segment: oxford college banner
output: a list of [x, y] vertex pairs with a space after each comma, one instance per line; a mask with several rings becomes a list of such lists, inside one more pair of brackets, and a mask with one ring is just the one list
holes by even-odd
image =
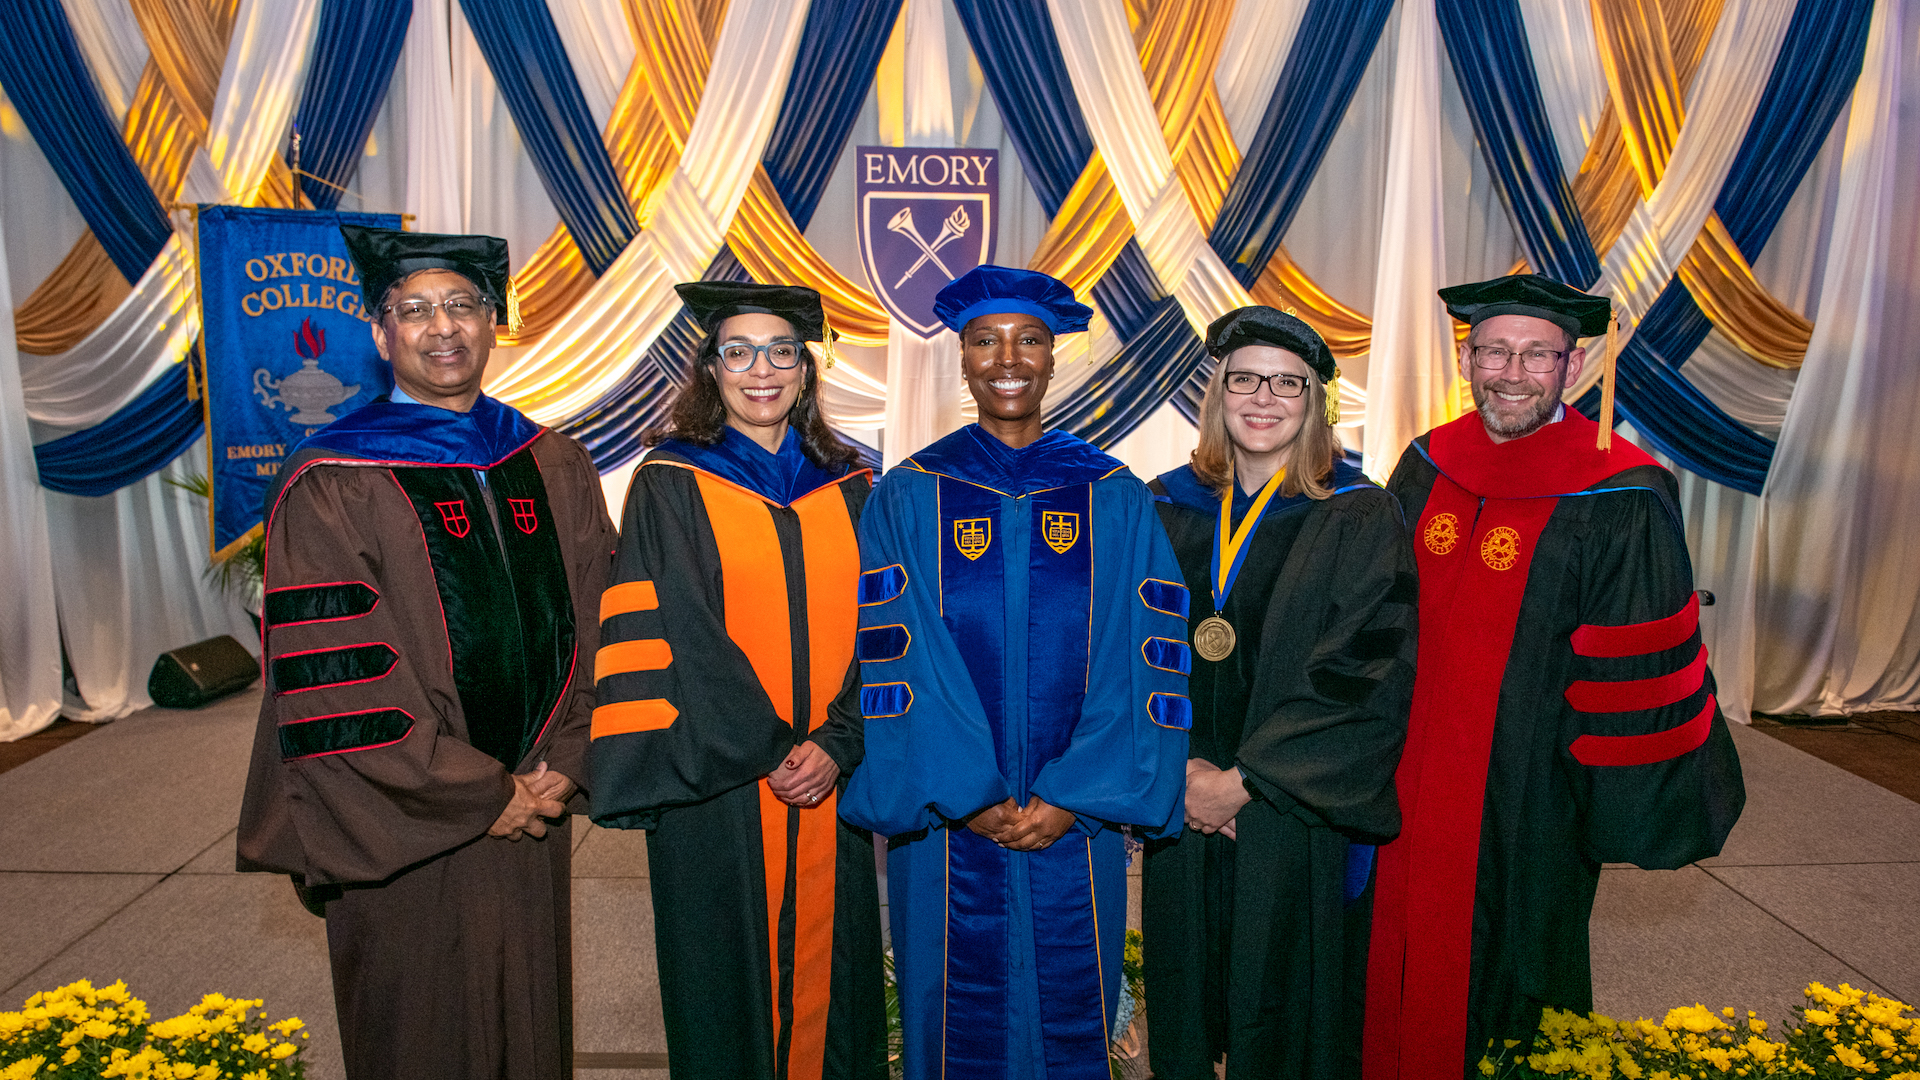
[[264, 499], [290, 449], [307, 435], [391, 390], [390, 368], [376, 353], [361, 304], [360, 283], [338, 230], [341, 224], [398, 229], [400, 215], [252, 208], [204, 205], [197, 218], [211, 463], [211, 545], [217, 558], [248, 540], [262, 521]]

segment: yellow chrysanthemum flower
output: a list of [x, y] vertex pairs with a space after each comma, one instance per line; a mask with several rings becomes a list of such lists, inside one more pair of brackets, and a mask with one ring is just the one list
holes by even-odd
[[47, 1060], [42, 1056], [34, 1055], [15, 1062], [0, 1069], [0, 1080], [29, 1080], [37, 1074]]
[[1808, 1009], [1803, 1011], [1803, 1017], [1808, 1022], [1823, 1027], [1831, 1027], [1837, 1023], [1837, 1016], [1832, 1012], [1816, 1009]]
[[1843, 1045], [1836, 1045], [1834, 1057], [1845, 1067], [1861, 1072], [1870, 1073], [1878, 1073], [1878, 1067], [1867, 1059], [1864, 1055], [1850, 1047]]
[[279, 1043], [274, 1046], [268, 1055], [276, 1060], [283, 1060], [297, 1052], [299, 1048], [293, 1043]]
[[1683, 1029], [1696, 1033], [1707, 1033], [1721, 1028], [1725, 1026], [1714, 1012], [1697, 1003], [1690, 1007], [1681, 1007], [1670, 1010], [1664, 1021], [1664, 1027], [1675, 1030]]

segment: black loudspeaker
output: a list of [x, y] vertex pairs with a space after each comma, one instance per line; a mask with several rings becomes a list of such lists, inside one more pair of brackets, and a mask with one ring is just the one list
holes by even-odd
[[197, 708], [223, 696], [248, 687], [260, 676], [259, 666], [255, 657], [228, 634], [216, 637], [164, 653], [158, 659], [149, 677], [148, 692], [155, 704], [170, 708]]

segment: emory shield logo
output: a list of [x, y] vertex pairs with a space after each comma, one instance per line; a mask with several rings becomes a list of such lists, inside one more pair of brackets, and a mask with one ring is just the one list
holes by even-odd
[[933, 299], [946, 284], [993, 258], [997, 228], [997, 150], [957, 148], [859, 146], [857, 223], [863, 263], [873, 290], [895, 320], [922, 338], [931, 339], [944, 328], [933, 312]]
[[956, 520], [954, 524], [954, 537], [956, 548], [970, 560], [977, 560], [990, 546], [992, 518], [975, 518]]
[[1078, 512], [1043, 511], [1041, 524], [1043, 537], [1051, 548], [1058, 554], [1064, 554], [1073, 547], [1078, 535], [1079, 517]]
[[523, 533], [531, 535], [538, 528], [533, 499], [517, 499], [509, 498], [509, 502], [511, 509], [514, 523]]
[[436, 502], [434, 506], [441, 516], [442, 522], [448, 533], [457, 538], [464, 538], [470, 533], [471, 523], [465, 511], [464, 499], [446, 502]]

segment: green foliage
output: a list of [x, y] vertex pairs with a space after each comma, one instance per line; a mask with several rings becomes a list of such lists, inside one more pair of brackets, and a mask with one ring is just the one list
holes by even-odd
[[[203, 572], [205, 578], [229, 595], [245, 601], [258, 597], [264, 585], [265, 551], [264, 529], [256, 527], [240, 545], [229, 550], [224, 557], [214, 558]], [[167, 483], [205, 500], [211, 501], [212, 486], [208, 476], [200, 473], [191, 473], [180, 479], [166, 478]]]

